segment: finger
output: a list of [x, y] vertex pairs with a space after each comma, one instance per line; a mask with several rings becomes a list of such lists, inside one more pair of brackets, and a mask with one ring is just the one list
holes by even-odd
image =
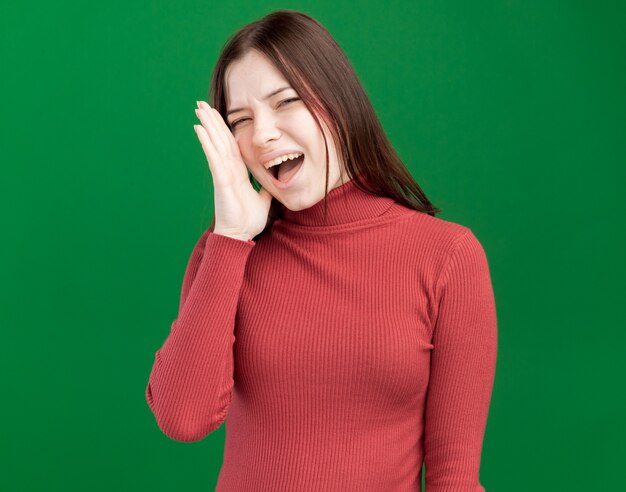
[[211, 169], [212, 173], [215, 171], [215, 164], [217, 161], [217, 157], [218, 155], [208, 134], [204, 126], [202, 125], [194, 125], [195, 130]]
[[209, 116], [214, 123], [217, 131], [226, 149], [230, 151], [232, 155], [239, 157], [239, 149], [230, 129], [229, 129], [221, 115], [217, 110], [204, 101], [199, 101], [200, 108]]
[[229, 155], [230, 146], [224, 135], [219, 125], [214, 111], [209, 107], [201, 103], [201, 108], [197, 109], [196, 113], [206, 130], [217, 151], [225, 157]]
[[[222, 130], [229, 145], [231, 150], [235, 155], [239, 155], [239, 148], [237, 143], [233, 136], [232, 132], [222, 117], [221, 113], [207, 104], [207, 106], [212, 112], [215, 116], [218, 125]], [[203, 106], [206, 103], [202, 102]]]

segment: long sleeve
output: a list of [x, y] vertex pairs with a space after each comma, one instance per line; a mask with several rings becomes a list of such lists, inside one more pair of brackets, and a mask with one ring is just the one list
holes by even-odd
[[156, 351], [154, 361], [145, 392], [146, 400], [164, 434], [177, 441], [190, 442], [202, 439], [219, 427], [225, 419], [232, 399], [233, 380], [233, 353], [235, 317], [247, 259], [255, 244], [254, 240], [244, 241], [217, 234], [207, 230], [196, 243], [187, 265], [182, 286], [178, 315], [171, 325], [170, 333], [160, 349]]
[[424, 432], [424, 459], [426, 470], [426, 492], [486, 492], [479, 479], [482, 447], [494, 380], [497, 351], [497, 328], [496, 309], [489, 268], [484, 250], [475, 235], [469, 229], [457, 241], [439, 277], [436, 288], [439, 301], [437, 316], [433, 330], [429, 385], [426, 398]]

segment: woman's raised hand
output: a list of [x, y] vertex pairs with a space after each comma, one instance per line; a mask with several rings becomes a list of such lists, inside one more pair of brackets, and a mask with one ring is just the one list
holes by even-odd
[[226, 123], [219, 112], [203, 101], [199, 101], [196, 114], [203, 125], [193, 125], [207, 158], [213, 181], [214, 189], [215, 225], [213, 232], [243, 240], [250, 240], [265, 228], [268, 218], [272, 195], [262, 187], [258, 193], [253, 187], [249, 179], [246, 166], [240, 153], [238, 145]]

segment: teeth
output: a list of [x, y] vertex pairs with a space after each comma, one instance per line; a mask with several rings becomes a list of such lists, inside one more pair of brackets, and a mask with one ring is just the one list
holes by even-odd
[[278, 165], [287, 160], [292, 160], [298, 157], [304, 155], [301, 153], [297, 153], [293, 154], [287, 154], [285, 155], [269, 161], [264, 164], [264, 168], [268, 169], [276, 165]]

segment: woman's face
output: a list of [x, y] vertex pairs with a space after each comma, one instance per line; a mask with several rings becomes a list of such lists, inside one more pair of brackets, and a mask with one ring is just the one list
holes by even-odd
[[[252, 50], [241, 59], [230, 64], [225, 75], [227, 114], [226, 118], [246, 165], [255, 179], [279, 201], [289, 209], [295, 211], [306, 209], [323, 199], [325, 188], [325, 149], [323, 137], [311, 114], [295, 90], [291, 88], [282, 75], [262, 53]], [[304, 154], [304, 159], [293, 178], [282, 184], [264, 167], [267, 154], [273, 154], [276, 150], [280, 156], [286, 153], [300, 152]], [[320, 119], [327, 141], [329, 153], [329, 191], [347, 181], [348, 176], [337, 154], [332, 137], [324, 121]], [[288, 167], [288, 160], [280, 166]]]

